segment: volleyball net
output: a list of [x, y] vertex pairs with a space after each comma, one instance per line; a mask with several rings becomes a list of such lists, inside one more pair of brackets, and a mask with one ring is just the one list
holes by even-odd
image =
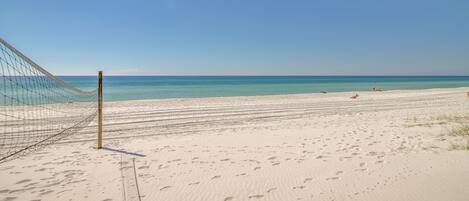
[[58, 141], [63, 138], [75, 133], [89, 124], [96, 116], [98, 109], [98, 97], [97, 90], [85, 91], [77, 88], [65, 82], [61, 79], [53, 75], [32, 61], [1, 38], [0, 39], [0, 123], [0, 163], [7, 161]]

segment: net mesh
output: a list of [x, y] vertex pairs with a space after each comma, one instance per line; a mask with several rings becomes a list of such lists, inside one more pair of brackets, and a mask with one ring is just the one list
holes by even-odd
[[4, 162], [25, 154], [61, 139], [76, 132], [86, 126], [95, 118], [97, 111], [97, 90], [89, 91], [83, 91], [68, 84], [45, 70], [33, 62], [5, 41], [0, 38], [0, 65], [1, 69], [0, 90], [0, 163]]

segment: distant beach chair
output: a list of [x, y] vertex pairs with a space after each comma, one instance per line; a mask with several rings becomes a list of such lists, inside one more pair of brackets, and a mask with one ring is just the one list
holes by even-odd
[[321, 93], [326, 94], [329, 92], [323, 91], [321, 91]]
[[349, 98], [353, 99], [357, 99], [359, 96], [359, 94], [355, 94], [355, 95]]

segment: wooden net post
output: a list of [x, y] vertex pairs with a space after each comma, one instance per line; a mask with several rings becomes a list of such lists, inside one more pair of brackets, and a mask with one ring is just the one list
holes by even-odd
[[102, 112], [103, 102], [103, 95], [102, 76], [102, 71], [99, 71], [98, 76], [98, 143], [97, 148], [100, 149], [102, 148], [102, 137], [103, 127], [102, 129], [103, 123], [103, 116]]

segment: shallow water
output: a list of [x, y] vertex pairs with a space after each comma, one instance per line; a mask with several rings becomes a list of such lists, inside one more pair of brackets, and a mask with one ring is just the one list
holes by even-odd
[[[324, 91], [331, 92], [358, 91], [369, 91], [374, 87], [383, 88], [387, 90], [402, 89], [452, 88], [453, 87], [465, 87], [469, 86], [469, 76], [104, 76], [104, 101], [175, 98], [202, 97], [237, 96], [266, 95], [312, 93]], [[61, 78], [72, 85], [82, 89], [92, 89], [96, 87], [96, 77], [92, 76], [62, 76]]]

